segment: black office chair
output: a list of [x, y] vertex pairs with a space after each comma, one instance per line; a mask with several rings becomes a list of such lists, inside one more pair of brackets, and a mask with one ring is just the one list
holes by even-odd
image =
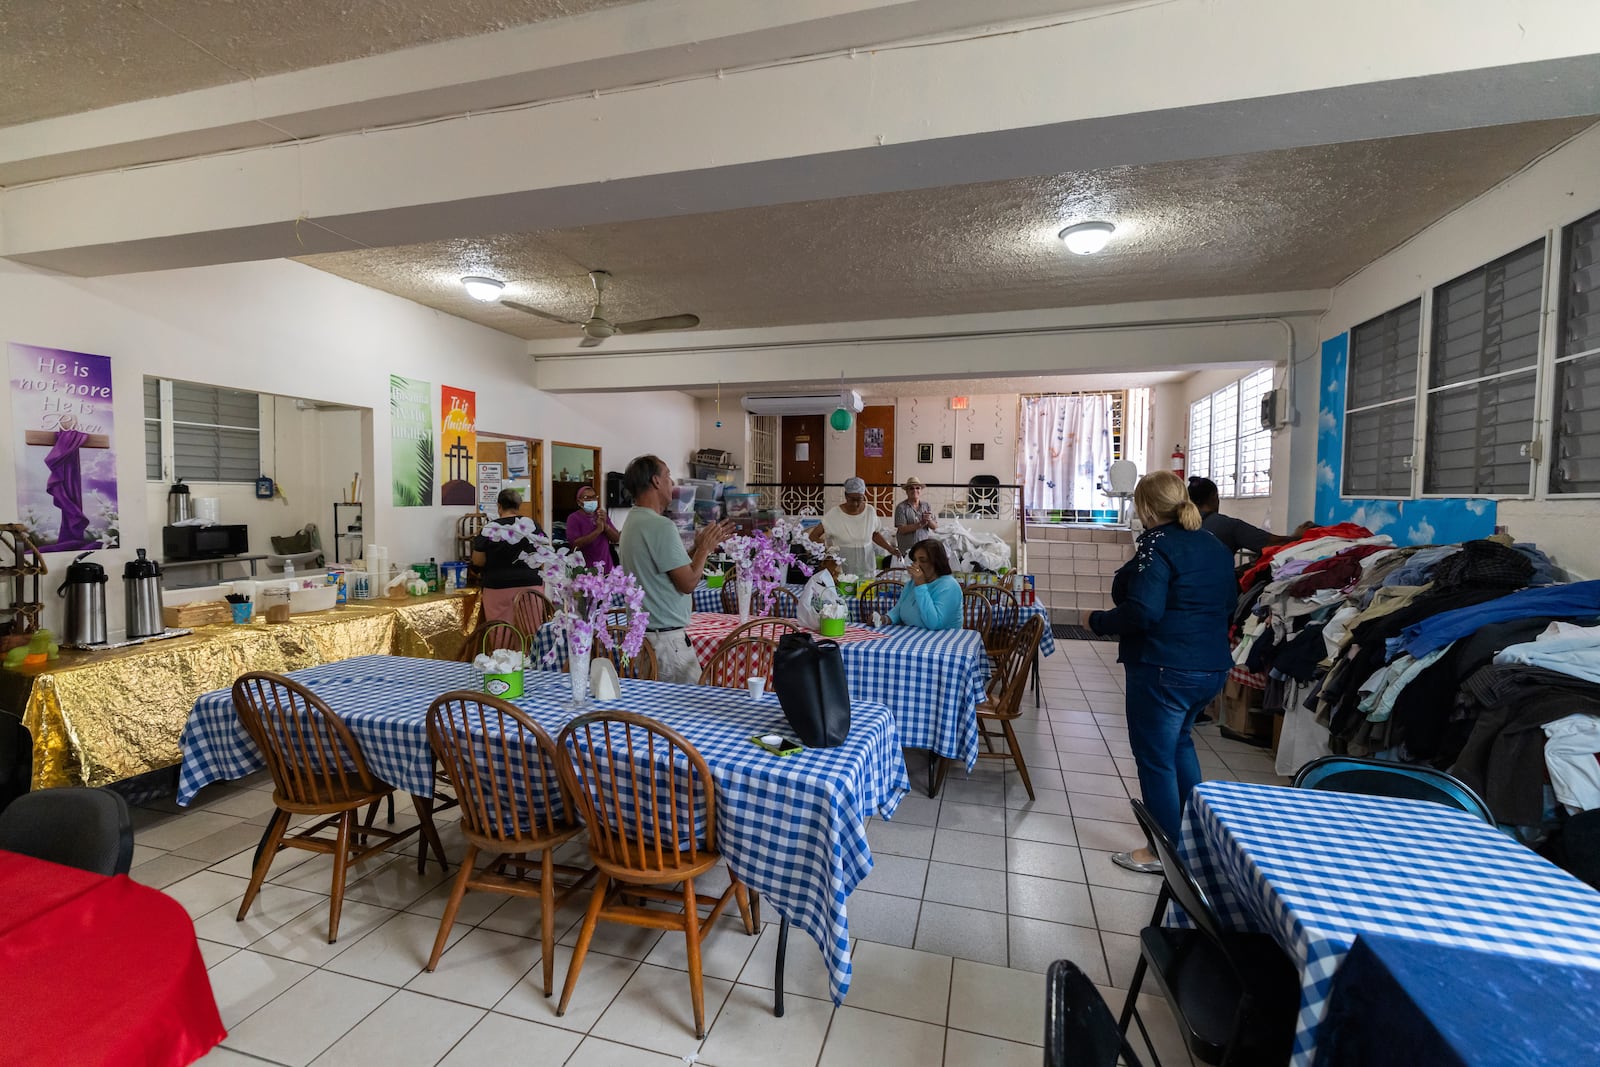
[[1389, 761], [1342, 756], [1328, 756], [1311, 761], [1299, 769], [1293, 780], [1292, 787], [1435, 802], [1469, 812], [1493, 826], [1497, 822], [1483, 800], [1467, 785], [1446, 772], [1428, 766], [1401, 764]]
[[104, 788], [67, 787], [30, 792], [16, 799], [0, 813], [0, 849], [11, 851], [105, 875], [126, 874], [130, 870], [133, 851], [133, 831], [128, 804], [119, 794]]
[[5, 709], [0, 709], [0, 811], [18, 797], [28, 792], [30, 786], [32, 770], [32, 741], [31, 734], [18, 717]]
[[1088, 977], [1070, 960], [1063, 959], [1052, 962], [1047, 973], [1044, 1066], [1049, 1067], [1117, 1067], [1119, 1060], [1129, 1067], [1142, 1067], [1100, 994]]
[[999, 491], [1000, 481], [996, 475], [976, 475], [969, 479], [969, 486], [967, 496], [967, 512], [971, 517], [996, 518], [999, 512]]
[[[1118, 1025], [1125, 1035], [1130, 1019], [1136, 1021], [1156, 1067], [1161, 1067], [1148, 1033], [1136, 1009], [1136, 999], [1147, 968], [1171, 1005], [1186, 1043], [1195, 1058], [1209, 1064], [1281, 1066], [1289, 1060], [1300, 1002], [1300, 981], [1294, 964], [1269, 935], [1224, 931], [1206, 895], [1177, 855], [1177, 849], [1141, 801], [1131, 800], [1133, 809], [1163, 867], [1164, 883], [1149, 925], [1140, 932], [1141, 953]], [[1160, 926], [1169, 901], [1178, 903], [1198, 929], [1177, 929]]]

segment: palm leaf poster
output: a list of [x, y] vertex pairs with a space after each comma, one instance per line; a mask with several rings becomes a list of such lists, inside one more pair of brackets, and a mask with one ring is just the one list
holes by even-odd
[[434, 485], [434, 440], [432, 426], [431, 384], [425, 381], [390, 375], [393, 503], [395, 507], [427, 507], [433, 505]]

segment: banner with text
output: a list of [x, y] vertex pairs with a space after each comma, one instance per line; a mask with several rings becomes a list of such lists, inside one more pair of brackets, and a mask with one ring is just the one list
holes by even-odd
[[475, 417], [475, 392], [443, 385], [441, 405], [441, 445], [445, 477], [442, 483], [441, 505], [473, 507], [477, 504], [476, 489], [477, 483]]
[[397, 507], [426, 507], [433, 505], [435, 453], [431, 411], [431, 383], [392, 374], [390, 378], [393, 505]]
[[118, 547], [120, 539], [113, 425], [111, 361], [109, 357], [15, 343], [9, 345], [18, 509], [30, 536], [42, 552], [80, 551]]

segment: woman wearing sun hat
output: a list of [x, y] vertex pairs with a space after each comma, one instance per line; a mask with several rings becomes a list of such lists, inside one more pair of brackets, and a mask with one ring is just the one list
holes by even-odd
[[897, 505], [894, 513], [895, 533], [900, 552], [905, 555], [917, 543], [931, 537], [938, 524], [929, 505], [922, 501], [922, 492], [925, 486], [921, 480], [913, 476], [907, 479], [903, 486], [907, 497]]

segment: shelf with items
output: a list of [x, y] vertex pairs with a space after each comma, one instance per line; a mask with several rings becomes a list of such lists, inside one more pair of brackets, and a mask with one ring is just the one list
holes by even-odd
[[335, 563], [349, 563], [362, 558], [364, 545], [363, 503], [335, 502], [333, 506], [333, 546]]

